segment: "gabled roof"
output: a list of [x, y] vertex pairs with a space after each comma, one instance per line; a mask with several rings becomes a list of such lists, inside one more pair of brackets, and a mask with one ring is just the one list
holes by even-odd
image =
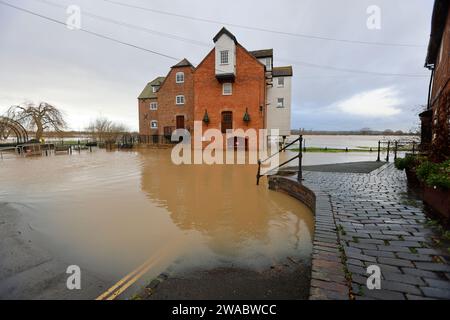
[[273, 77], [290, 76], [294, 75], [293, 74], [293, 71], [292, 66], [284, 66], [282, 67], [273, 67], [272, 74]]
[[148, 83], [139, 96], [138, 99], [144, 99], [157, 98], [156, 93], [153, 92], [153, 86], [160, 86], [165, 79], [165, 77], [157, 77], [152, 81]]
[[272, 57], [273, 57], [273, 49], [263, 49], [261, 50], [250, 51], [248, 52], [257, 58]]
[[216, 35], [213, 39], [214, 42], [218, 42], [217, 41], [221, 36], [225, 34], [231, 38], [236, 44], [237, 42], [237, 40], [235, 36], [229, 31], [224, 27], [222, 27], [222, 28]]
[[450, 6], [448, 0], [435, 0], [432, 17], [430, 38], [428, 46], [428, 50], [425, 65], [425, 67], [429, 68], [433, 67], [436, 62], [441, 43], [444, 30]]
[[178, 63], [172, 66], [171, 68], [186, 67], [190, 67], [194, 68], [194, 66], [185, 58], [183, 59]]

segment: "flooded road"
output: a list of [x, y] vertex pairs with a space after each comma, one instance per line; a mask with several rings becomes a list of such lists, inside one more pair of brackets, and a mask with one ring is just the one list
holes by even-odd
[[[146, 260], [164, 251], [142, 278], [141, 283], [167, 270], [176, 273], [197, 268], [210, 269], [230, 266], [254, 271], [263, 270], [289, 257], [308, 265], [312, 247], [313, 215], [305, 206], [289, 196], [268, 190], [264, 178], [259, 188], [255, 184], [256, 165], [173, 165], [170, 159], [170, 150], [144, 150], [134, 152], [107, 152], [100, 150], [90, 153], [30, 158], [6, 159], [0, 163], [0, 218], [8, 225], [7, 208], [13, 207], [27, 231], [29, 244], [37, 247], [65, 267], [74, 264], [95, 280], [88, 283], [83, 294], [78, 293], [77, 298], [93, 298]], [[0, 298], [9, 298], [9, 291], [21, 298], [20, 290], [11, 291], [13, 286], [26, 288], [25, 284], [17, 283], [28, 279], [18, 278], [11, 265], [15, 255], [5, 252], [7, 243], [3, 239], [0, 266]], [[43, 297], [58, 298], [62, 288]], [[66, 278], [61, 276], [59, 286], [65, 286]], [[71, 293], [64, 292], [66, 298], [72, 298]], [[2, 289], [2, 283], [9, 286]], [[36, 265], [30, 262], [30, 268]]]

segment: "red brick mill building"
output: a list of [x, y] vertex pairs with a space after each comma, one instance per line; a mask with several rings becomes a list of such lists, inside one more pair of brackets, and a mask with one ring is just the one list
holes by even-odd
[[422, 151], [428, 152], [434, 161], [442, 161], [450, 158], [450, 1], [446, 0], [436, 0], [434, 4], [431, 27], [431, 33], [425, 67], [432, 71], [429, 96], [426, 110], [420, 114], [421, 122], [421, 145]]
[[222, 28], [217, 35], [213, 38], [214, 46], [196, 68], [186, 59], [173, 66], [166, 77], [159, 77], [148, 83], [139, 97], [139, 131], [141, 136], [151, 140], [168, 142], [173, 129], [185, 128], [193, 134], [194, 121], [201, 121], [204, 130], [213, 128], [225, 133], [227, 129], [280, 129], [279, 137], [287, 137], [290, 133], [291, 99], [291, 89], [292, 67], [273, 67], [273, 49], [267, 49], [248, 52], [226, 28]]

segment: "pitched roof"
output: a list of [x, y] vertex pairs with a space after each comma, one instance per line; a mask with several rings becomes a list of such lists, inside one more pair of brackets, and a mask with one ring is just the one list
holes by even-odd
[[235, 36], [228, 30], [224, 27], [222, 27], [222, 28], [216, 35], [213, 39], [214, 42], [218, 42], [216, 41], [224, 34], [225, 34], [231, 38], [236, 44], [237, 42], [237, 40]]
[[293, 71], [292, 66], [284, 66], [282, 67], [273, 67], [272, 74], [273, 77], [287, 76], [291, 76], [293, 75]]
[[194, 68], [194, 66], [185, 58], [183, 59], [178, 63], [172, 66], [171, 68], [184, 67], [190, 67]]
[[273, 49], [264, 49], [260, 50], [257, 50], [248, 52], [257, 58], [269, 57], [273, 57]]
[[165, 79], [165, 77], [157, 77], [152, 81], [148, 83], [139, 96], [138, 99], [144, 99], [157, 98], [156, 93], [153, 92], [153, 86], [158, 86], [162, 84], [162, 83]]
[[440, 47], [445, 26], [447, 17], [449, 13], [450, 6], [448, 0], [435, 0], [432, 17], [431, 26], [431, 31], [430, 38], [428, 46], [428, 50], [425, 65], [425, 67], [430, 68], [435, 64]]

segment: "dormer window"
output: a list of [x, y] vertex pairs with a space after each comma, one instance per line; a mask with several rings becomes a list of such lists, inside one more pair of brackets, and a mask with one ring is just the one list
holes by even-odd
[[159, 86], [152, 86], [152, 92], [155, 93], [159, 90]]
[[229, 51], [227, 50], [222, 50], [224, 51], [220, 51], [220, 64], [225, 65], [229, 64]]
[[184, 83], [184, 72], [177, 72], [176, 75], [176, 83]]

